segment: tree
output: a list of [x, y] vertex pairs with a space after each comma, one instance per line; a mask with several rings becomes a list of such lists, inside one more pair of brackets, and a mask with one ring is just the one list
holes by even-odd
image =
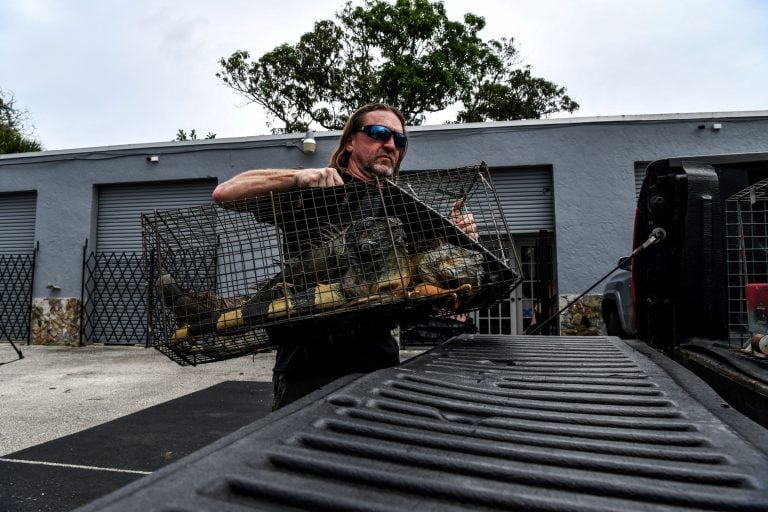
[[12, 94], [0, 89], [0, 154], [5, 154], [29, 152], [33, 152], [42, 150], [42, 145], [28, 134], [32, 131], [27, 128], [28, 124], [28, 111], [20, 109], [16, 107], [14, 98]]
[[515, 67], [519, 62], [513, 40], [503, 38], [499, 41], [492, 40], [488, 43], [489, 53], [485, 55], [474, 73], [471, 87], [465, 90], [461, 97], [464, 108], [457, 113], [457, 122], [478, 122], [500, 120], [537, 119], [559, 111], [573, 112], [579, 108], [578, 104], [565, 94], [566, 89], [542, 78], [532, 76], [530, 66]]
[[240, 50], [220, 60], [221, 70], [215, 75], [232, 89], [265, 109], [273, 132], [306, 132], [313, 122], [327, 129], [340, 129], [353, 110], [367, 101], [381, 101], [398, 107], [412, 126], [423, 123], [426, 113], [440, 112], [453, 105], [462, 107], [457, 121], [476, 121], [539, 118], [558, 111], [574, 112], [579, 105], [564, 94], [566, 89], [532, 74], [529, 66], [520, 67], [512, 39], [483, 41], [477, 34], [485, 27], [485, 19], [468, 12], [461, 22], [448, 20], [443, 3], [426, 0], [396, 0], [395, 4], [381, 0], [365, 0], [364, 5], [355, 7], [349, 1], [333, 20], [315, 22], [314, 30], [303, 35], [295, 45], [283, 44], [253, 61], [248, 51]]
[[[175, 138], [174, 141], [181, 141], [196, 140], [198, 139], [197, 134], [195, 129], [190, 130], [189, 135], [184, 129], [179, 129]], [[208, 132], [204, 138], [207, 139], [214, 139], [217, 135], [214, 133]]]

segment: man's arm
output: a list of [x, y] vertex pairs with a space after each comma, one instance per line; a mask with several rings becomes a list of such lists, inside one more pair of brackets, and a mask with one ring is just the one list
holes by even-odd
[[218, 185], [212, 195], [215, 202], [221, 204], [239, 200], [264, 196], [272, 192], [281, 192], [297, 188], [324, 187], [343, 185], [343, 181], [337, 170], [330, 168], [317, 168], [315, 169], [270, 169], [246, 171]]

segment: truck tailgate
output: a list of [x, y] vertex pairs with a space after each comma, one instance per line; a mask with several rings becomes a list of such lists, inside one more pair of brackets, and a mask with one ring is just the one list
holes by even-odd
[[235, 433], [186, 458], [80, 509], [84, 511], [405, 510], [540, 510], [544, 511], [713, 510], [768, 510], [768, 432], [728, 407], [695, 375], [641, 343], [606, 337], [475, 336], [458, 337], [395, 368], [343, 379]]

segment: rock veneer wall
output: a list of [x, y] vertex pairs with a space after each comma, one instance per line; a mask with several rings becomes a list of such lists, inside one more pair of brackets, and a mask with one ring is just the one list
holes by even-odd
[[40, 345], [80, 346], [79, 338], [81, 307], [79, 298], [42, 297], [33, 299], [31, 321], [31, 343]]
[[[605, 335], [606, 333], [601, 311], [602, 295], [586, 295], [561, 314], [560, 321], [560, 334], [564, 336], [590, 336]], [[562, 308], [571, 301], [577, 297], [577, 295], [561, 295], [559, 299], [560, 303], [558, 308]]]

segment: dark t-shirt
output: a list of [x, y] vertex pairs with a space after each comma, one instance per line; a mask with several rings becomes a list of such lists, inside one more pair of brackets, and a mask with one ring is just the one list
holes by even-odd
[[[354, 329], [331, 323], [300, 322], [268, 329], [270, 339], [278, 345], [275, 371], [296, 374], [338, 377], [352, 373], [369, 372], [399, 364], [399, 348], [391, 333], [396, 324], [390, 319], [383, 320], [372, 315], [359, 321]], [[318, 240], [322, 234], [360, 219], [383, 215], [381, 199], [374, 186], [359, 181], [345, 174], [341, 174], [346, 186], [339, 187], [302, 189], [279, 195], [279, 202], [275, 209], [265, 214], [256, 212], [259, 220], [276, 224], [282, 229], [284, 250], [289, 258]]]

